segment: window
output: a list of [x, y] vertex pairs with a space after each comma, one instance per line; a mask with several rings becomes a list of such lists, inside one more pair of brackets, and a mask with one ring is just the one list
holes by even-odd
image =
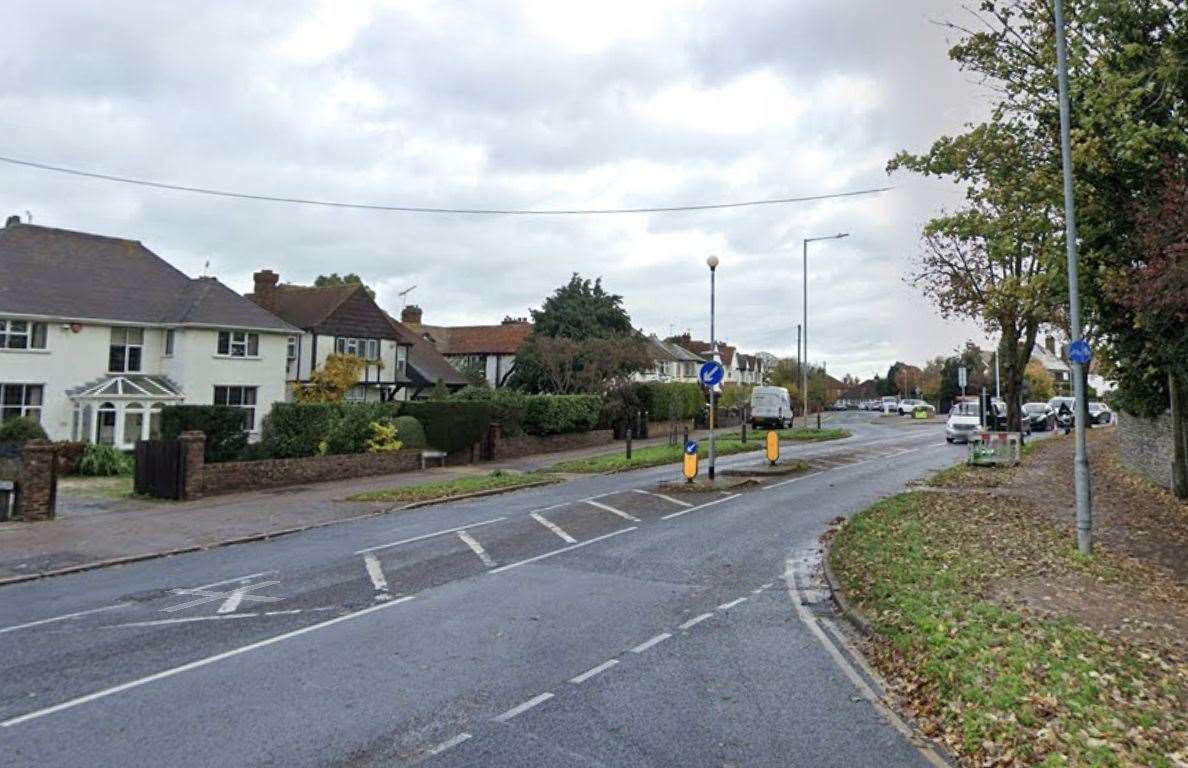
[[169, 356], [174, 355], [175, 329], [169, 329], [165, 331], [164, 348], [164, 355]]
[[40, 422], [43, 400], [43, 385], [37, 384], [0, 384], [0, 421], [26, 416]]
[[149, 415], [149, 439], [161, 439], [161, 420], [163, 405], [160, 403], [154, 403], [151, 407]]
[[397, 345], [397, 372], [402, 375], [406, 373], [407, 361], [408, 347], [404, 345]]
[[244, 409], [244, 430], [253, 431], [255, 427], [255, 408], [257, 401], [257, 386], [214, 386], [214, 404], [238, 407]]
[[259, 337], [257, 333], [242, 331], [221, 331], [218, 338], [217, 354], [224, 356], [237, 357], [257, 357], [259, 353]]
[[46, 349], [46, 324], [12, 319], [0, 319], [0, 349]]
[[136, 402], [127, 404], [124, 410], [123, 443], [128, 444], [133, 444], [142, 438], [145, 422], [145, 412], [143, 404]]
[[287, 340], [286, 358], [288, 362], [293, 363], [297, 358], [298, 340], [296, 336], [289, 336]]
[[346, 354], [358, 356], [368, 360], [374, 360], [379, 359], [379, 339], [368, 339], [344, 337], [336, 337], [335, 351], [340, 354]]
[[96, 442], [102, 445], [114, 446], [116, 434], [117, 412], [115, 405], [110, 402], [105, 402], [98, 408], [98, 416]]
[[142, 370], [141, 365], [144, 332], [142, 328], [135, 328], [113, 327], [111, 331], [111, 339], [109, 355], [109, 372], [138, 372]]

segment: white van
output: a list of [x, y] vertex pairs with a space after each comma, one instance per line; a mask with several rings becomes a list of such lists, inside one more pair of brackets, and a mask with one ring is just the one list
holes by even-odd
[[752, 390], [750, 404], [750, 418], [752, 427], [757, 428], [761, 426], [774, 426], [778, 428], [784, 428], [790, 423], [793, 413], [788, 391], [784, 387], [772, 386], [757, 386]]

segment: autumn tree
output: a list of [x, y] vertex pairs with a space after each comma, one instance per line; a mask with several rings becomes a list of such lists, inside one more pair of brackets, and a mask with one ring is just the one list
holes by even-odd
[[1031, 360], [1025, 370], [1025, 391], [1030, 399], [1034, 401], [1045, 401], [1051, 399], [1054, 393], [1054, 379], [1038, 360]]
[[365, 364], [362, 358], [355, 355], [334, 353], [328, 356], [321, 367], [314, 371], [309, 382], [299, 385], [294, 394], [298, 403], [333, 403], [343, 401], [349, 390], [357, 384]]

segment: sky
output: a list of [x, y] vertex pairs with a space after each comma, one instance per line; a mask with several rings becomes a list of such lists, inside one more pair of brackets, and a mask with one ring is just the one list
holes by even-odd
[[356, 272], [377, 290], [379, 304], [398, 313], [403, 289], [432, 325], [497, 323], [506, 316], [524, 316], [573, 273], [602, 278], [644, 332], [709, 335], [709, 254], [717, 254], [717, 336], [745, 351], [793, 355], [802, 311], [802, 238], [848, 231], [850, 238], [810, 244], [808, 356], [837, 376], [882, 373], [897, 359], [919, 364], [984, 334], [974, 321], [943, 321], [907, 280], [917, 265], [920, 228], [930, 216], [962, 199], [952, 183], [884, 172], [887, 160], [899, 149], [919, 150], [987, 114], [989, 94], [946, 58], [954, 37], [937, 21], [968, 19], [959, 3], [946, 0], [745, 0], [738, 2], [292, 2], [7, 2], [0, 65], [0, 155], [153, 181], [268, 195], [391, 205], [534, 209], [648, 207], [815, 195], [893, 185], [880, 195], [719, 211], [572, 217], [436, 215], [341, 209], [211, 197], [107, 182], [0, 164], [0, 214], [32, 214], [33, 223], [137, 239], [191, 276], [206, 272], [247, 293], [255, 270], [271, 267], [284, 282], [309, 283], [320, 273]]

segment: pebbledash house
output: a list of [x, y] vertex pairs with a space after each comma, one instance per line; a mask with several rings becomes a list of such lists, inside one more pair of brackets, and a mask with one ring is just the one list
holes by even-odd
[[175, 404], [226, 405], [241, 407], [247, 431], [257, 434], [273, 403], [286, 399], [286, 365], [291, 339], [301, 331], [210, 277], [189, 278], [137, 241], [27, 224], [12, 215], [0, 232], [0, 420], [25, 415], [39, 421], [51, 439], [83, 440], [128, 449], [158, 432], [162, 407]]

